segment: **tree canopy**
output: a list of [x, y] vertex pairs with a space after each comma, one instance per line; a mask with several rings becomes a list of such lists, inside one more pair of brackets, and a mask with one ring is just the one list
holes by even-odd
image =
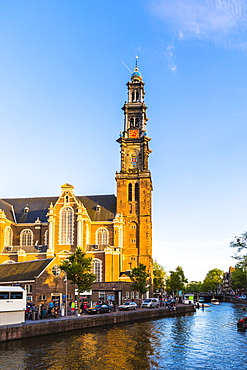
[[96, 275], [91, 272], [91, 264], [92, 258], [86, 257], [86, 253], [82, 251], [82, 250], [79, 246], [75, 252], [60, 264], [60, 268], [67, 274], [67, 277], [71, 284], [76, 284], [78, 288], [78, 296], [80, 296], [80, 293], [90, 290], [92, 285], [96, 278]]
[[246, 256], [241, 255], [241, 252], [245, 249], [247, 249], [247, 232], [243, 232], [240, 236], [235, 236], [234, 240], [230, 242], [230, 247], [235, 248], [236, 252], [234, 256], [236, 259], [240, 260]]
[[131, 286], [134, 291], [137, 291], [142, 295], [146, 292], [148, 291], [147, 282], [147, 281], [150, 276], [150, 275], [146, 270], [146, 265], [140, 263], [137, 267], [133, 268], [130, 275], [130, 278], [132, 282]]
[[185, 283], [189, 282], [188, 281], [185, 277], [183, 269], [181, 266], [179, 266], [174, 270], [176, 271], [169, 271], [170, 275], [166, 280], [166, 288], [168, 292], [176, 294], [177, 291], [181, 291], [185, 289]]
[[213, 291], [213, 292], [217, 290], [217, 286], [222, 283], [224, 271], [217, 268], [214, 268], [208, 272], [204, 280], [202, 285], [202, 289], [204, 292]]
[[155, 260], [153, 264], [153, 286], [155, 291], [159, 291], [164, 289], [165, 284], [166, 272], [163, 266], [161, 265]]
[[230, 282], [233, 289], [243, 290], [247, 291], [247, 259], [246, 255], [244, 259], [243, 257], [243, 260], [236, 264], [234, 271], [231, 273]]

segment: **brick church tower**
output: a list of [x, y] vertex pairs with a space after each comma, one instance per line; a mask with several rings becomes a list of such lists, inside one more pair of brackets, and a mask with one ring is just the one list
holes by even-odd
[[148, 166], [148, 159], [151, 152], [149, 148], [149, 141], [151, 140], [147, 135], [146, 127], [148, 119], [146, 115], [147, 107], [144, 101], [145, 92], [144, 89], [144, 84], [141, 73], [139, 72], [136, 59], [136, 66], [131, 76], [131, 81], [127, 82], [128, 94], [128, 100], [122, 108], [124, 112], [124, 128], [117, 141], [120, 145], [121, 151], [121, 167], [120, 171], [116, 173], [117, 197], [117, 214], [123, 218], [124, 225], [122, 257], [122, 271], [127, 271], [132, 269], [140, 263], [147, 265], [147, 271], [152, 272], [152, 211], [151, 207], [152, 203], [152, 184], [151, 173]]

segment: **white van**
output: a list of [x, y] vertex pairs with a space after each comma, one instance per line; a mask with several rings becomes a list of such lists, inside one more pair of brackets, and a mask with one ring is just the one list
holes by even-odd
[[147, 298], [149, 299], [145, 299], [142, 304], [142, 308], [155, 308], [159, 307], [159, 299], [157, 298]]

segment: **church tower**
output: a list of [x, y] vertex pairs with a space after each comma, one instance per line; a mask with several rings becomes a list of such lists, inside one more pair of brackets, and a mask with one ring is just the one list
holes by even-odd
[[127, 82], [128, 94], [128, 101], [123, 105], [124, 117], [124, 129], [117, 141], [120, 145], [121, 151], [121, 171], [116, 173], [117, 193], [117, 214], [123, 218], [124, 226], [122, 249], [122, 259], [121, 263], [122, 271], [127, 271], [132, 269], [140, 263], [145, 264], [148, 272], [152, 272], [152, 211], [151, 207], [152, 203], [152, 184], [151, 173], [148, 166], [148, 159], [151, 152], [149, 145], [150, 138], [148, 137], [146, 128], [148, 119], [146, 114], [147, 108], [144, 101], [145, 92], [144, 89], [144, 84], [141, 73], [139, 71], [136, 59], [136, 66], [131, 76], [131, 81]]

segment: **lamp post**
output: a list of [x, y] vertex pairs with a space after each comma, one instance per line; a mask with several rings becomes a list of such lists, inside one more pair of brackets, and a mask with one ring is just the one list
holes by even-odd
[[67, 316], [67, 274], [65, 271], [65, 276], [64, 280], [65, 284], [65, 294], [66, 292], [65, 297], [65, 316]]
[[116, 290], [117, 286], [114, 284], [114, 286], [112, 287], [114, 294], [114, 311], [116, 311], [116, 292], [117, 294]]

